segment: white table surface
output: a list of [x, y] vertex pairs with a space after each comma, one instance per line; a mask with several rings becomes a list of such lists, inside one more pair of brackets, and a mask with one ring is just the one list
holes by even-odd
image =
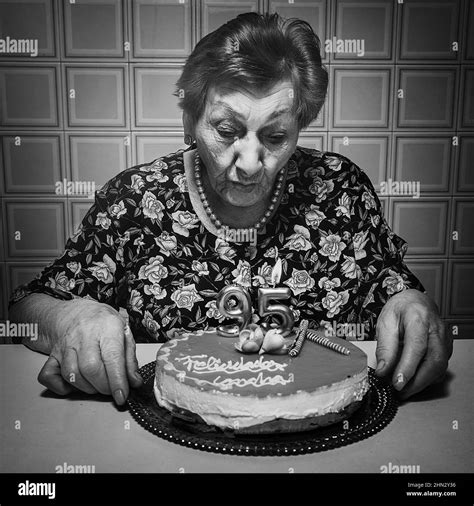
[[[24, 473], [43, 472], [56, 472], [56, 466], [69, 465], [84, 465], [95, 466], [95, 473], [218, 472], [268, 472], [381, 473], [381, 466], [396, 465], [419, 465], [421, 473], [465, 473], [474, 471], [474, 407], [472, 402], [474, 342], [465, 340], [455, 341], [454, 353], [450, 363], [449, 376], [445, 383], [401, 405], [394, 420], [382, 431], [367, 439], [348, 446], [320, 453], [288, 457], [250, 457], [223, 455], [195, 450], [177, 445], [159, 438], [138, 425], [128, 411], [119, 410], [109, 398], [101, 397], [60, 398], [49, 394], [37, 381], [37, 375], [46, 359], [44, 355], [32, 351], [20, 345], [0, 345], [0, 389], [2, 405], [0, 412], [0, 472]], [[138, 344], [137, 353], [140, 366], [154, 360], [159, 344]], [[374, 366], [375, 342], [361, 342], [356, 344], [369, 355], [369, 366]]]

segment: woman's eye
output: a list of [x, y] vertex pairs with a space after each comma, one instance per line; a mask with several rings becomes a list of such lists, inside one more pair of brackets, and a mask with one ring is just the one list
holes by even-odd
[[273, 144], [278, 144], [282, 143], [285, 139], [285, 135], [281, 134], [277, 134], [279, 135], [272, 135], [268, 137], [269, 142], [270, 142]]
[[220, 136], [227, 139], [235, 137], [237, 134], [237, 132], [235, 130], [227, 128], [218, 128], [217, 131]]

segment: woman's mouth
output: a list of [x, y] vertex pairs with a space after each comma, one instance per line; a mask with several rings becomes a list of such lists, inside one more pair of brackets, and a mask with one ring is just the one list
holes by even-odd
[[257, 186], [257, 183], [250, 183], [246, 184], [238, 182], [231, 182], [232, 186], [238, 191], [245, 193], [249, 193], [253, 191], [254, 191]]

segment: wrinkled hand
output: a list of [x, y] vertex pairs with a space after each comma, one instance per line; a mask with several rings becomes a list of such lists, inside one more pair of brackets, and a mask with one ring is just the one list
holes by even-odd
[[435, 304], [428, 296], [417, 290], [411, 289], [393, 295], [383, 307], [377, 322], [377, 345], [376, 352], [377, 364], [376, 375], [382, 377], [391, 377], [395, 389], [399, 390], [401, 398], [406, 398], [422, 390], [432, 383], [442, 379], [446, 371], [453, 346], [451, 337], [446, 335], [444, 323], [440, 319], [438, 310]]
[[136, 388], [142, 384], [142, 379], [138, 372], [138, 363], [136, 357], [136, 345], [130, 329], [120, 314], [110, 306], [86, 299], [77, 299], [67, 303], [65, 314], [58, 315], [58, 336], [49, 357], [38, 375], [38, 382], [59, 395], [66, 395], [77, 389], [90, 394], [99, 393], [113, 395], [115, 402], [119, 405], [124, 404], [129, 393], [129, 385]]

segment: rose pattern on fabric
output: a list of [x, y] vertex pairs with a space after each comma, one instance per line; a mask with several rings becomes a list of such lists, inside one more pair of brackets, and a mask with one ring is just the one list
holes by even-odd
[[348, 291], [338, 292], [333, 291], [329, 291], [322, 301], [322, 306], [328, 310], [327, 315], [330, 319], [341, 311], [341, 307], [347, 303], [349, 299]]
[[383, 282], [382, 285], [383, 288], [386, 288], [387, 294], [392, 295], [401, 291], [405, 288], [403, 278], [397, 273], [390, 269], [389, 271], [390, 276], [386, 277]]
[[171, 298], [176, 304], [178, 308], [183, 308], [191, 310], [196, 302], [203, 300], [197, 292], [194, 284], [190, 284], [179, 288], [172, 293]]
[[252, 285], [260, 287], [268, 287], [272, 282], [272, 275], [273, 267], [269, 264], [266, 261], [263, 265], [258, 268], [257, 274], [253, 276], [252, 281]]
[[163, 217], [163, 209], [166, 207], [149, 191], [145, 191], [141, 204], [143, 211], [144, 216], [150, 219], [155, 222], [157, 221], [161, 221]]
[[301, 250], [306, 251], [311, 248], [310, 234], [309, 230], [305, 227], [298, 225], [294, 226], [294, 234], [291, 235], [288, 240], [284, 246], [285, 248], [289, 248], [290, 250], [301, 251]]
[[58, 288], [65, 291], [70, 292], [75, 286], [75, 280], [68, 277], [64, 271], [57, 273], [54, 277], [50, 277], [46, 283], [46, 286], [53, 288]]
[[191, 268], [200, 276], [205, 276], [209, 275], [209, 270], [207, 262], [202, 262], [195, 260], [193, 260]]
[[178, 234], [189, 237], [189, 232], [190, 230], [199, 226], [198, 224], [199, 220], [195, 214], [188, 211], [178, 211], [174, 213], [173, 212], [172, 217], [174, 221], [172, 226], [174, 231]]
[[252, 304], [252, 322], [259, 323], [257, 292], [259, 288], [271, 286], [290, 287], [291, 297], [281, 302], [289, 306], [297, 322], [307, 318], [313, 327], [323, 320], [340, 323], [353, 322], [363, 323], [367, 330], [365, 338], [374, 339], [377, 318], [383, 306], [392, 295], [408, 288], [424, 289], [404, 263], [407, 244], [390, 230], [383, 216], [380, 202], [372, 185], [364, 172], [343, 156], [299, 147], [290, 159], [286, 183], [278, 210], [266, 225], [264, 233], [258, 235], [256, 247], [226, 241], [209, 233], [197, 216], [190, 200], [183, 163], [183, 150], [123, 171], [109, 181], [95, 195], [95, 200], [74, 236], [67, 243], [64, 253], [28, 284], [18, 287], [10, 297], [10, 304], [32, 293], [43, 291], [59, 298], [66, 292], [128, 310], [131, 329], [137, 342], [163, 342], [183, 332], [214, 327], [226, 320], [216, 307], [216, 296], [222, 288], [237, 283], [250, 293]]
[[332, 291], [334, 289], [332, 288], [337, 288], [341, 286], [341, 282], [339, 278], [336, 278], [332, 279], [332, 280], [325, 276], [318, 281], [318, 286], [328, 291]]
[[93, 262], [93, 266], [90, 266], [89, 269], [93, 276], [104, 283], [112, 283], [116, 269], [116, 265], [114, 261], [106, 254], [105, 254], [102, 262]]
[[320, 224], [326, 217], [319, 209], [317, 205], [311, 204], [309, 210], [305, 214], [305, 221], [308, 226], [314, 229], [318, 228]]
[[97, 216], [97, 220], [96, 218], [95, 224], [105, 229], [109, 228], [111, 224], [111, 220], [110, 219], [107, 215], [107, 213], [98, 213]]
[[159, 237], [155, 238], [155, 241], [160, 250], [160, 253], [165, 254], [163, 255], [169, 256], [177, 250], [177, 240], [175, 236], [170, 234], [167, 232], [162, 232]]
[[119, 219], [124, 215], [128, 212], [127, 211], [125, 205], [123, 201], [121, 201], [117, 204], [113, 204], [109, 209], [109, 214], [114, 217], [114, 218]]
[[331, 181], [325, 181], [319, 176], [314, 179], [309, 188], [309, 191], [315, 195], [315, 202], [320, 203], [327, 199], [328, 194], [332, 192], [334, 188], [334, 183]]
[[163, 264], [164, 258], [161, 256], [157, 256], [149, 259], [148, 264], [141, 267], [138, 273], [138, 279], [144, 279], [154, 284], [158, 284], [160, 281], [168, 276], [168, 269]]
[[340, 236], [336, 234], [331, 234], [325, 237], [321, 237], [319, 244], [321, 247], [319, 251], [322, 255], [329, 257], [330, 260], [334, 262], [339, 260], [341, 253], [346, 247]]
[[294, 295], [298, 295], [313, 288], [315, 284], [314, 278], [311, 278], [308, 272], [304, 270], [297, 270], [295, 269], [292, 274], [291, 278], [283, 283], [287, 284], [290, 287]]
[[246, 261], [239, 260], [237, 268], [232, 271], [232, 275], [234, 276], [234, 283], [243, 287], [247, 287], [247, 288], [251, 286], [251, 275], [250, 264]]

